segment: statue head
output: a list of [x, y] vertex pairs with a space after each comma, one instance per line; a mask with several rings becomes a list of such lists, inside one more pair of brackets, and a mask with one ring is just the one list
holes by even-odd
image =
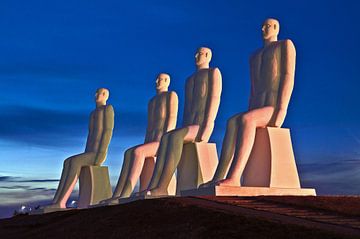
[[109, 96], [109, 90], [105, 88], [101, 88], [97, 89], [95, 96], [95, 101], [97, 106], [104, 105], [106, 105], [106, 101], [108, 100]]
[[164, 73], [160, 73], [157, 77], [156, 82], [156, 88], [157, 92], [163, 92], [168, 91], [168, 89], [170, 82], [170, 76], [168, 74]]
[[210, 49], [206, 47], [199, 47], [195, 55], [195, 63], [198, 69], [207, 68], [209, 68], [209, 64], [211, 60], [212, 56], [212, 54], [211, 49]]
[[275, 19], [271, 18], [265, 20], [262, 26], [262, 35], [264, 40], [267, 41], [276, 41], [279, 33], [280, 28], [279, 21]]

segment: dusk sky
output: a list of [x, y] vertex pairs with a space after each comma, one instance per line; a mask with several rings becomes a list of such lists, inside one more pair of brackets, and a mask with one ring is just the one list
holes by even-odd
[[9, 216], [9, 210], [40, 201], [51, 201], [58, 183], [64, 159], [84, 151], [89, 113], [94, 109], [94, 93], [98, 87], [110, 88], [110, 102], [115, 108], [115, 128], [106, 164], [114, 187], [122, 164], [124, 150], [132, 146], [143, 143], [145, 134], [147, 102], [155, 93], [155, 77], [160, 72], [168, 72], [171, 77], [170, 90], [176, 91], [179, 97], [179, 109], [178, 126], [181, 126], [184, 100], [184, 86], [186, 78], [194, 72], [194, 53], [199, 46], [209, 46], [213, 52], [212, 67], [219, 67], [223, 77], [223, 88], [220, 107], [211, 141], [217, 143], [219, 154], [228, 118], [237, 113], [246, 111], [250, 89], [248, 60], [251, 53], [262, 46], [261, 25], [266, 18], [273, 17], [280, 21], [280, 39], [292, 39], [297, 51], [295, 85], [286, 120], [283, 127], [290, 128], [302, 186], [316, 188], [319, 195], [334, 194], [360, 194], [360, 83], [359, 56], [360, 28], [358, 24], [359, 1], [239, 1], [235, 0], [207, 1], [200, 0], [164, 1], [67, 0], [57, 1], [7, 1], [0, 1], [0, 84], [2, 89], [0, 102], [0, 217]]

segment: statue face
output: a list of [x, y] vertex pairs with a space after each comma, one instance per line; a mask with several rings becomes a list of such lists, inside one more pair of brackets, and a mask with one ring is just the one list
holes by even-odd
[[159, 90], [164, 89], [169, 87], [170, 81], [170, 76], [168, 74], [162, 73], [160, 74], [159, 74], [156, 80], [156, 89]]
[[262, 32], [263, 38], [264, 40], [269, 39], [273, 37], [278, 35], [279, 31], [279, 24], [277, 20], [273, 19], [266, 19], [262, 26]]
[[211, 62], [210, 61], [210, 50], [206, 48], [199, 48], [196, 54], [195, 55], [195, 63], [197, 66]]
[[101, 88], [97, 90], [95, 96], [95, 102], [97, 103], [106, 102], [108, 98], [108, 91], [106, 89], [102, 88]]

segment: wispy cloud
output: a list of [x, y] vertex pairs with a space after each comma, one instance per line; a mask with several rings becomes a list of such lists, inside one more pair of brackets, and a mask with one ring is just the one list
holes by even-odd
[[299, 170], [300, 177], [303, 187], [311, 187], [316, 188], [318, 194], [323, 195], [333, 194], [338, 195], [347, 195], [345, 194], [360, 195], [360, 159], [338, 159], [337, 161], [327, 162], [301, 164], [298, 166]]
[[42, 183], [53, 182], [57, 182], [60, 180], [56, 179], [34, 179], [28, 180], [30, 179], [24, 179], [20, 177], [6, 176], [0, 176], [0, 182], [12, 182], [29, 183]]
[[[84, 145], [86, 140], [88, 125], [88, 119], [90, 112], [86, 113], [80, 112], [67, 112], [63, 111], [34, 108], [21, 106], [8, 106], [0, 116], [0, 131], [2, 135], [2, 140], [5, 140], [25, 143], [37, 146], [66, 148], [75, 145]], [[132, 135], [132, 137], [145, 134], [147, 119], [146, 112], [116, 112], [114, 134], [113, 138], [121, 137], [125, 135]]]

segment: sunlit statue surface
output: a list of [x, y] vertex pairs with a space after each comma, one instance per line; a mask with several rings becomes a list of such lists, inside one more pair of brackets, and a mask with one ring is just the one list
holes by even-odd
[[250, 68], [251, 88], [249, 104], [249, 108], [247, 112], [238, 114], [232, 117], [228, 120], [226, 132], [223, 142], [220, 160], [215, 175], [211, 181], [199, 187], [204, 187], [214, 185], [240, 186], [240, 180], [250, 155], [255, 140], [256, 128], [265, 127], [281, 127], [285, 118], [294, 83], [295, 63], [296, 53], [295, 48], [291, 40], [284, 40], [278, 41], [278, 35], [280, 26], [278, 21], [274, 19], [266, 19], [262, 26], [262, 33], [264, 44], [263, 48], [256, 51], [250, 58]]
[[133, 191], [142, 171], [145, 160], [150, 157], [155, 157], [160, 144], [160, 140], [163, 134], [175, 128], [177, 119], [178, 107], [178, 96], [174, 91], [168, 92], [168, 88], [170, 83], [170, 75], [161, 72], [156, 79], [156, 94], [150, 101], [148, 105], [148, 122], [144, 144], [138, 145], [127, 150], [126, 150], [120, 176], [112, 198], [114, 199], [120, 197], [120, 198], [129, 197]]
[[112, 105], [105, 105], [109, 97], [109, 92], [106, 88], [101, 88], [96, 91], [95, 97], [96, 109], [90, 113], [89, 129], [85, 152], [68, 158], [64, 162], [63, 169], [59, 185], [51, 205], [44, 207], [45, 208], [66, 208], [66, 203], [79, 177], [82, 166], [100, 166], [105, 161], [114, 126], [114, 111]]
[[167, 195], [167, 188], [181, 158], [184, 143], [191, 142], [208, 142], [214, 127], [214, 123], [218, 110], [222, 86], [222, 79], [221, 74], [218, 68], [208, 68], [212, 55], [211, 49], [204, 47], [200, 47], [195, 56], [195, 60], [197, 71], [186, 80], [185, 101], [183, 121], [183, 127], [178, 129], [173, 130], [167, 133], [162, 136], [157, 156], [157, 160], [152, 178], [147, 190], [140, 193], [144, 195], [156, 196]]

